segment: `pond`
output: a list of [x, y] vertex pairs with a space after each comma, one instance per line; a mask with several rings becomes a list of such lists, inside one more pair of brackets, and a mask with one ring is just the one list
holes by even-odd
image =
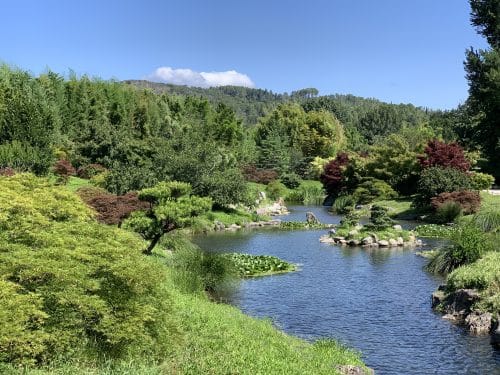
[[[266, 229], [211, 234], [194, 239], [204, 250], [227, 252], [233, 251], [252, 254], [264, 254], [273, 255], [300, 265], [299, 272], [262, 278], [243, 280], [231, 298], [232, 303], [250, 316], [271, 319], [276, 326], [286, 332], [310, 340], [321, 338], [333, 338], [361, 352], [366, 363], [379, 374], [500, 374], [500, 353], [490, 345], [488, 336], [476, 337], [468, 335], [464, 330], [443, 319], [430, 308], [430, 295], [443, 280], [424, 271], [425, 259], [415, 255], [415, 250], [405, 249], [372, 250], [359, 248], [343, 248], [328, 244], [322, 244], [317, 240], [326, 230], [302, 231], [285, 231]], [[281, 219], [295, 221], [304, 221], [306, 211], [313, 211], [321, 222], [338, 223], [341, 217], [330, 215], [324, 207], [291, 206], [291, 214]], [[401, 223], [408, 228], [413, 223]]]

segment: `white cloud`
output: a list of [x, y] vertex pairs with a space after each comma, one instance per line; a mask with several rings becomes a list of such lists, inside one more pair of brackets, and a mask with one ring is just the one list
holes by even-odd
[[170, 67], [159, 67], [150, 75], [146, 77], [149, 80], [157, 82], [169, 83], [179, 85], [183, 85], [201, 87], [209, 87], [230, 85], [234, 86], [255, 87], [255, 86], [251, 79], [246, 75], [233, 70], [221, 72], [197, 72], [190, 69], [174, 69]]

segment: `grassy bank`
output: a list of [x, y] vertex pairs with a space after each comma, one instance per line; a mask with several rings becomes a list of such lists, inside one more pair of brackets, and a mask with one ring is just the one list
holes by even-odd
[[[181, 269], [184, 278], [189, 275], [179, 264], [177, 268], [169, 265], [168, 256], [143, 256], [144, 242], [135, 235], [124, 230], [96, 223], [92, 214], [74, 194], [45, 180], [29, 176], [20, 175], [10, 178], [1, 178], [0, 204], [3, 210], [0, 216], [0, 330], [0, 374], [206, 374], [330, 374], [335, 373], [335, 365], [362, 364], [359, 355], [331, 341], [323, 341], [311, 344], [280, 332], [270, 322], [250, 318], [234, 307], [211, 302], [202, 289], [184, 292], [177, 283]], [[190, 274], [199, 274], [196, 268]]]

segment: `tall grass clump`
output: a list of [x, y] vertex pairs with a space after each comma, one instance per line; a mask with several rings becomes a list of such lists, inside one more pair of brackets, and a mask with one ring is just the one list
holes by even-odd
[[207, 292], [211, 297], [216, 298], [223, 295], [232, 288], [234, 282], [237, 275], [237, 271], [233, 262], [228, 258], [216, 253], [204, 252], [195, 245], [179, 246], [173, 253], [167, 264], [168, 264], [171, 270], [171, 276], [174, 283], [181, 292], [193, 294], [198, 294], [202, 292]]
[[489, 209], [480, 212], [472, 217], [472, 221], [475, 225], [479, 227], [482, 231], [487, 232], [495, 233], [500, 232], [500, 209]]
[[286, 198], [286, 200], [292, 202], [296, 202], [308, 205], [309, 204], [321, 204], [325, 197], [325, 193], [323, 187], [321, 183], [317, 181], [303, 180], [297, 188], [291, 191]]
[[440, 274], [446, 274], [463, 265], [469, 264], [474, 262], [481, 258], [481, 256], [488, 252], [493, 250], [493, 245], [490, 237], [473, 224], [467, 223], [461, 225], [451, 232], [450, 239], [452, 243], [440, 249], [435, 256], [426, 267], [428, 271]]
[[439, 224], [452, 223], [462, 215], [462, 207], [456, 202], [451, 201], [447, 201], [438, 207], [434, 216], [434, 221]]
[[336, 213], [339, 214], [346, 214], [354, 209], [354, 206], [356, 202], [353, 196], [349, 195], [344, 195], [340, 196], [333, 202], [331, 210]]

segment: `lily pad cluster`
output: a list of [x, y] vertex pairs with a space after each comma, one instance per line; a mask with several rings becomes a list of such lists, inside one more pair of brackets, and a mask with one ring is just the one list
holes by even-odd
[[296, 266], [277, 257], [265, 255], [255, 255], [236, 253], [224, 254], [224, 256], [231, 260], [234, 264], [238, 274], [242, 277], [247, 277], [267, 275], [271, 274], [289, 272], [296, 270]]

